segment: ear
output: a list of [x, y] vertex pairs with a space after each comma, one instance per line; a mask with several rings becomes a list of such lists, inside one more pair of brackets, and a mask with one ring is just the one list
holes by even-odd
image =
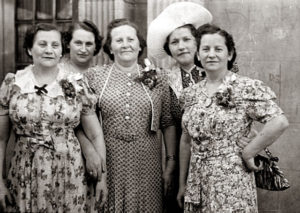
[[30, 49], [27, 49], [27, 51], [28, 55], [32, 56], [32, 53]]
[[196, 58], [197, 56], [198, 61], [200, 61], [200, 58], [198, 50], [196, 53]]
[[228, 61], [232, 61], [231, 60], [233, 57], [233, 51], [231, 51], [228, 56]]

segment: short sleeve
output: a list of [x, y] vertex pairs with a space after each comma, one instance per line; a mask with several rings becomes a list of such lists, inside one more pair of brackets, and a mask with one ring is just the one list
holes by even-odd
[[11, 97], [13, 86], [14, 81], [15, 83], [15, 74], [11, 73], [8, 73], [5, 77], [2, 83], [0, 90], [0, 115], [8, 115], [10, 99]]
[[252, 118], [252, 119], [262, 123], [265, 123], [277, 116], [283, 114], [283, 112], [279, 106], [275, 103], [276, 97], [275, 93], [270, 89], [271, 88], [267, 86], [262, 82], [257, 80], [255, 81], [245, 87], [243, 91], [243, 96], [248, 103], [247, 110], [247, 115]]
[[83, 114], [87, 115], [95, 112], [97, 99], [95, 94], [89, 86], [86, 78], [85, 77], [82, 79], [80, 79], [78, 83], [80, 84], [81, 88], [82, 88], [80, 92], [79, 92], [82, 103], [82, 114]]
[[161, 123], [160, 125], [162, 129], [169, 127], [167, 126], [171, 126], [175, 125], [173, 117], [171, 113], [171, 107], [170, 109], [171, 103], [171, 99], [169, 87], [166, 79], [165, 76], [162, 75], [162, 96], [162, 108]]

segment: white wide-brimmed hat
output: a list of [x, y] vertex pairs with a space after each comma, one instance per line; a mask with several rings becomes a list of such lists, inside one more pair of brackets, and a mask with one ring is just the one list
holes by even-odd
[[161, 59], [167, 56], [167, 54], [164, 50], [163, 47], [166, 41], [167, 36], [173, 31], [177, 28], [187, 24], [192, 24], [197, 28], [202, 25], [208, 23], [212, 22], [212, 16], [210, 12], [205, 8], [201, 5], [196, 3], [190, 2], [177, 2], [172, 4], [171, 4], [162, 11], [150, 24], [148, 28], [147, 41], [148, 55], [157, 59]]

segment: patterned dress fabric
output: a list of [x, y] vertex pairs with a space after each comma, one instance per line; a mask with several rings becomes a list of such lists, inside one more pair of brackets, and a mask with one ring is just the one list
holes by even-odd
[[[147, 87], [143, 87], [141, 83], [134, 80], [138, 75], [129, 76], [113, 68], [110, 64], [106, 66], [93, 68], [86, 73], [90, 86], [95, 90], [98, 97], [98, 106], [100, 110], [102, 118], [102, 124], [107, 152], [107, 172], [108, 194], [108, 199], [104, 212], [162, 212], [162, 192], [161, 150], [158, 137], [155, 131], [151, 131], [151, 125], [153, 117], [153, 111], [159, 112], [160, 124], [160, 128], [165, 128], [173, 124], [172, 118], [169, 110], [170, 98], [166, 81], [159, 77], [157, 85], [151, 90]], [[151, 97], [152, 105], [149, 96]]]
[[224, 78], [222, 84], [218, 89], [219, 96], [215, 94], [209, 97], [205, 86], [207, 82], [206, 79], [184, 90], [181, 100], [185, 109], [182, 120], [186, 132], [192, 137], [191, 156], [185, 198], [185, 212], [216, 212], [220, 213], [231, 212], [243, 212], [247, 213], [258, 212], [257, 207], [257, 199], [255, 181], [253, 172], [248, 172], [241, 158], [241, 148], [237, 145], [237, 141], [242, 137], [247, 135], [250, 131], [253, 121], [258, 121], [264, 123], [277, 116], [283, 113], [274, 101], [276, 97], [273, 91], [260, 81], [241, 76], [237, 74], [231, 73]]
[[[196, 67], [191, 71], [191, 75], [190, 73], [188, 73], [182, 69], [180, 69], [181, 77], [182, 81], [182, 85], [183, 89], [184, 89], [194, 84], [200, 82], [198, 81], [203, 80], [204, 76], [203, 74], [198, 67]], [[181, 129], [181, 125], [182, 111], [179, 103], [178, 98], [173, 90], [170, 87], [171, 99], [171, 112], [175, 122], [176, 122], [176, 126], [179, 131], [178, 132], [178, 137], [180, 138]]]
[[[60, 69], [56, 80], [42, 89], [34, 86], [37, 84], [32, 71], [32, 65], [22, 70], [18, 71], [15, 75], [11, 73], [7, 74], [2, 84], [0, 92], [0, 115], [9, 115], [16, 137], [16, 143], [8, 175], [8, 188], [16, 203], [7, 209], [7, 212], [58, 212], [62, 213], [69, 212], [90, 212], [91, 206], [85, 205], [90, 196], [87, 189], [85, 174], [85, 168], [80, 145], [74, 133], [74, 128], [79, 124], [81, 115], [85, 114], [89, 114], [95, 111], [96, 98], [89, 88], [84, 80], [82, 75], [70, 75], [65, 71]], [[68, 80], [66, 85], [62, 87], [60, 83], [64, 80]]]

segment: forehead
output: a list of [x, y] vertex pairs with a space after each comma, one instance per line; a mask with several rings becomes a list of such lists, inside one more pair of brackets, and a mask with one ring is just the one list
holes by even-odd
[[116, 37], [127, 36], [137, 36], [137, 32], [136, 32], [135, 28], [131, 27], [133, 26], [125, 25], [123, 25], [112, 29], [111, 34], [112, 38]]
[[190, 36], [194, 37], [193, 36], [190, 29], [185, 27], [180, 27], [182, 28], [178, 28], [173, 31], [172, 32], [170, 35], [170, 40], [173, 39], [180, 37], [189, 36], [190, 38]]
[[34, 38], [34, 41], [37, 41], [42, 40], [51, 42], [53, 41], [57, 41], [61, 42], [61, 36], [60, 32], [56, 31], [57, 30], [45, 31], [41, 30], [37, 32]]
[[219, 45], [226, 46], [225, 42], [225, 38], [219, 34], [217, 33], [213, 33], [215, 34], [206, 34], [202, 36], [200, 43], [202, 45]]
[[74, 30], [74, 31], [72, 35], [72, 39], [86, 41], [94, 41], [95, 39], [95, 37], [93, 33], [89, 31], [82, 29], [78, 29]]

